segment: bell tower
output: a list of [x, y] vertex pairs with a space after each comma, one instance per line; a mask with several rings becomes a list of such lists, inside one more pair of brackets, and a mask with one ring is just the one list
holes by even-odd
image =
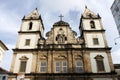
[[18, 39], [17, 44], [15, 49], [13, 49], [14, 53], [13, 57], [13, 61], [11, 67], [11, 72], [16, 73], [26, 73], [35, 72], [35, 68], [36, 60], [35, 62], [36, 58], [37, 54], [36, 55], [37, 51], [37, 47], [38, 49], [37, 45], [40, 38], [43, 38], [44, 27], [43, 24], [41, 17], [39, 14], [37, 9], [34, 10], [29, 14], [28, 15], [23, 17], [22, 22], [20, 29], [20, 31], [18, 33]]
[[18, 38], [18, 40], [16, 48], [20, 49], [23, 48], [21, 49], [26, 49], [37, 48], [37, 43], [39, 38], [43, 37], [44, 26], [43, 25], [41, 17], [39, 14], [37, 9], [36, 8], [33, 12], [28, 15], [23, 17], [22, 22], [22, 24], [19, 32], [17, 33], [19, 33]]
[[[80, 25], [79, 28], [81, 33], [81, 37], [84, 39], [84, 47], [83, 47], [86, 51], [90, 51], [89, 52], [85, 54], [88, 55], [89, 55], [90, 59], [90, 62], [88, 62], [92, 64], [90, 64], [91, 66], [91, 72], [96, 73], [105, 73], [110, 72], [108, 73], [114, 72], [114, 69], [111, 57], [110, 50], [112, 48], [108, 47], [105, 35], [105, 30], [103, 29], [102, 20], [101, 22], [101, 18], [98, 13], [98, 15], [97, 15], [89, 9], [86, 7], [85, 6], [85, 10], [81, 17]], [[99, 63], [98, 57], [100, 60], [101, 58], [101, 62]], [[98, 67], [102, 65], [105, 67]]]
[[84, 12], [81, 17], [80, 26], [79, 28], [81, 33], [81, 37], [84, 37], [85, 43], [85, 47], [94, 48], [103, 47], [101, 48], [108, 47], [107, 42], [105, 36], [105, 30], [104, 30], [102, 25], [101, 18], [98, 13], [98, 15], [97, 15], [86, 7]]

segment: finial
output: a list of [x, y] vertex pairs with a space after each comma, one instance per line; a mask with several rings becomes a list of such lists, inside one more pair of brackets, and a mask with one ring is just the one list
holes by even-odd
[[100, 15], [98, 14], [99, 19], [100, 17]]
[[87, 6], [85, 5], [86, 10], [87, 8]]
[[23, 18], [24, 20], [25, 18], [25, 14]]
[[60, 21], [62, 21], [62, 17], [64, 17], [61, 13], [60, 15], [59, 18], [60, 16]]

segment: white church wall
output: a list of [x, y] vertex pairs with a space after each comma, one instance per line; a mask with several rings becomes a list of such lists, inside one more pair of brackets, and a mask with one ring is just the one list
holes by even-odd
[[28, 58], [26, 68], [26, 73], [30, 73], [31, 71], [32, 66], [32, 62], [33, 54], [31, 53], [19, 53], [16, 55], [15, 66], [14, 64], [14, 69], [13, 73], [18, 73], [20, 68], [20, 59], [22, 56], [26, 56]]
[[[31, 35], [25, 34], [27, 35], [23, 34], [25, 35], [19, 35], [18, 43], [17, 44], [17, 48], [23, 49], [27, 49], [36, 48], [37, 47], [37, 43], [39, 36], [40, 35], [29, 34]], [[25, 45], [26, 39], [30, 39], [30, 45], [29, 46], [27, 45], [28, 46]]]
[[103, 59], [104, 63], [105, 72], [110, 72], [111, 71], [110, 68], [108, 58], [107, 53], [103, 52], [91, 52], [90, 55], [91, 65], [92, 71], [93, 73], [97, 73], [97, 66], [95, 58], [97, 55], [100, 55], [104, 57]]
[[92, 80], [114, 80], [111, 78], [95, 78]]
[[[29, 78], [24, 78], [24, 80], [32, 80]], [[12, 78], [12, 80], [16, 80], [18, 78]]]
[[0, 67], [1, 65], [1, 64], [3, 57], [5, 51], [4, 50], [0, 45]]
[[40, 29], [41, 24], [39, 20], [38, 21], [34, 20], [36, 21], [32, 20], [31, 21], [33, 23], [32, 28], [33, 29], [29, 30], [29, 25], [30, 21], [24, 21], [23, 22], [21, 26], [22, 26], [21, 29], [21, 31], [39, 31]]
[[86, 19], [84, 20], [83, 21], [84, 30], [101, 30], [101, 27], [102, 29], [100, 22], [101, 24], [100, 20], [93, 20], [95, 23], [95, 28], [92, 29], [90, 26], [90, 21], [93, 21], [89, 19], [88, 20]]
[[[86, 33], [86, 37], [85, 35], [86, 39], [86, 46], [93, 48], [96, 48], [105, 47], [105, 43], [103, 38], [104, 38], [102, 34], [100, 33], [93, 33], [95, 34], [91, 33]], [[94, 45], [93, 42], [93, 38], [98, 38], [99, 45], [98, 43], [98, 45]]]
[[12, 80], [16, 80], [18, 78], [12, 78]]

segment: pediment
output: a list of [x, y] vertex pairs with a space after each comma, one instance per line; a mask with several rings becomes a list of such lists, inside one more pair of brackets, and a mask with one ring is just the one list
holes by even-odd
[[35, 10], [31, 12], [31, 13], [24, 17], [26, 18], [23, 19], [39, 19], [39, 14], [37, 9], [35, 9]]
[[92, 11], [86, 7], [84, 13], [83, 12], [83, 17], [88, 18], [98, 18], [98, 15], [97, 15]]
[[19, 59], [22, 60], [28, 60], [30, 58], [25, 57], [27, 56], [23, 56]]
[[46, 55], [42, 55], [41, 54], [40, 59], [47, 59], [47, 56]]

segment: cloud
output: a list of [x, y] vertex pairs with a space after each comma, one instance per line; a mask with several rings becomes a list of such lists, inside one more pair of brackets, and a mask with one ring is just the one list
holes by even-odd
[[[11, 12], [6, 11], [1, 9], [0, 14], [1, 18], [0, 19], [0, 33], [5, 33], [12, 34], [16, 34], [16, 30], [17, 32], [19, 28], [18, 26], [18, 23], [20, 23], [20, 21], [17, 15]], [[8, 15], [8, 13], [9, 13], [9, 14]]]
[[68, 13], [70, 9], [71, 10], [79, 10], [79, 12], [82, 8], [83, 10], [83, 8], [85, 5], [84, 6], [85, 2], [84, 4], [83, 0], [75, 0], [77, 1], [71, 0], [68, 1], [64, 0], [59, 0], [61, 1], [57, 0], [48, 0], [50, 1], [46, 0], [42, 0], [44, 1], [39, 0], [40, 5], [41, 3], [40, 8], [43, 10], [41, 11], [47, 12], [45, 11], [54, 13], [57, 12], [62, 13], [64, 15]]

